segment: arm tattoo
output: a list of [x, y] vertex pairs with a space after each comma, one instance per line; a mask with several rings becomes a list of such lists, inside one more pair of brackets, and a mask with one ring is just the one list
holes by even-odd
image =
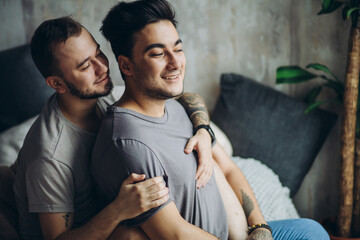
[[68, 227], [69, 225], [69, 221], [71, 213], [67, 212], [69, 213], [66, 213], [63, 217], [65, 220], [65, 227]]
[[184, 107], [189, 117], [193, 124], [194, 128], [195, 128], [200, 125], [205, 124], [209, 124], [209, 115], [203, 99], [202, 99], [200, 95], [193, 93], [184, 93], [178, 100], [180, 104]]
[[242, 198], [243, 202], [243, 206], [246, 217], [248, 218], [253, 210], [254, 210], [254, 206], [253, 202], [249, 196], [243, 191], [241, 189]]

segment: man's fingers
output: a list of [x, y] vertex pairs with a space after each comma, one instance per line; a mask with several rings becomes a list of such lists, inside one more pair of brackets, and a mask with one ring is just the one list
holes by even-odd
[[149, 206], [149, 209], [160, 206], [166, 202], [167, 202], [170, 196], [168, 195], [170, 194], [167, 194], [164, 196], [163, 197], [151, 202]]
[[140, 185], [140, 186], [144, 188], [148, 188], [152, 186], [160, 183], [164, 183], [164, 180], [162, 176], [157, 176], [159, 177], [154, 177], [146, 180], [138, 184]]
[[157, 192], [150, 194], [149, 199], [147, 200], [151, 201], [155, 201], [164, 197], [169, 194], [169, 189], [166, 187], [161, 190]]
[[128, 178], [124, 180], [123, 184], [130, 184], [138, 182], [144, 180], [146, 176], [144, 175], [146, 174], [140, 174], [132, 173]]
[[158, 183], [157, 183], [150, 186], [144, 189], [150, 194], [155, 193], [165, 188], [166, 186], [164, 182], [163, 181]]
[[209, 161], [205, 162], [208, 164], [202, 164], [203, 168], [202, 166], [200, 170], [200, 164], [198, 169], [199, 173], [199, 176], [197, 178], [197, 188], [204, 187], [210, 179], [212, 175], [213, 167], [211, 160], [209, 163]]
[[201, 175], [204, 170], [205, 166], [204, 166], [205, 164], [203, 162], [199, 162], [199, 164], [196, 172], [195, 179], [199, 180], [198, 179]]
[[209, 174], [205, 171], [204, 170], [198, 179], [197, 182], [197, 188], [204, 187], [209, 180], [210, 179]]
[[196, 142], [197, 141], [192, 138], [190, 138], [190, 139], [186, 145], [184, 151], [186, 154], [187, 154], [191, 153], [194, 149]]

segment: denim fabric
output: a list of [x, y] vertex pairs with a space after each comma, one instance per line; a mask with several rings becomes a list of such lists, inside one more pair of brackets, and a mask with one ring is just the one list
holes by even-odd
[[328, 234], [322, 226], [317, 222], [313, 220], [304, 218], [298, 219], [289, 219], [285, 220], [269, 221], [268, 223], [271, 227], [273, 231], [273, 236], [274, 240], [328, 240], [330, 239]]

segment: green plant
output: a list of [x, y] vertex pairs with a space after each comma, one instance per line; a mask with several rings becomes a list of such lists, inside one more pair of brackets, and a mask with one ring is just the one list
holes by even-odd
[[[321, 79], [322, 83], [311, 88], [304, 100], [308, 106], [304, 112], [306, 114], [324, 104], [335, 101], [342, 105], [343, 105], [345, 86], [343, 82], [331, 71], [324, 65], [317, 63], [311, 63], [306, 66], [306, 68], [302, 68], [298, 66], [282, 66], [277, 68], [276, 79], [276, 84], [297, 84], [306, 82], [317, 79]], [[355, 180], [354, 195], [354, 206], [352, 223], [353, 227], [353, 236], [358, 236], [360, 226], [358, 210], [360, 204], [359, 199], [360, 189], [358, 177], [360, 178], [359, 166], [355, 166], [356, 172], [354, 175]], [[357, 148], [360, 146], [360, 106], [359, 102], [360, 98], [357, 98], [357, 102], [356, 133]], [[326, 95], [319, 99], [320, 92], [326, 87], [335, 93], [331, 97]], [[354, 163], [359, 165], [360, 161], [360, 153], [356, 152], [356, 157], [357, 161]]]
[[[321, 0], [321, 11], [318, 12], [318, 15], [331, 13], [343, 6], [342, 15], [344, 20], [351, 19], [351, 26], [349, 35], [346, 74], [343, 91], [343, 111], [341, 141], [341, 162], [340, 185], [340, 203], [337, 218], [336, 234], [341, 237], [360, 236], [360, 138], [355, 139], [356, 131], [356, 118], [358, 95], [359, 78], [360, 70], [360, 22], [359, 18], [360, 6], [360, 0]], [[330, 79], [322, 78], [327, 82], [321, 87], [328, 87], [334, 90], [338, 95], [339, 99], [341, 95], [340, 90], [340, 81], [332, 74], [328, 72], [334, 78]], [[329, 71], [322, 65], [309, 65], [316, 70], [316, 67], [323, 71]], [[309, 106], [316, 107], [325, 102], [316, 102], [314, 100], [313, 104]], [[312, 92], [312, 96], [317, 96], [321, 90], [317, 89]], [[295, 66], [295, 70], [298, 69], [300, 74], [306, 74], [305, 72]], [[315, 97], [309, 97], [311, 101]], [[357, 144], [357, 150], [354, 149]], [[308, 75], [309, 79], [313, 78]]]
[[[344, 83], [334, 74], [325, 66], [317, 63], [312, 63], [307, 65], [305, 69], [298, 66], [283, 66], [278, 68], [277, 71], [276, 84], [294, 84], [304, 82], [315, 79], [321, 79], [325, 82], [318, 86], [312, 88], [304, 100], [308, 105], [307, 109], [305, 110], [305, 114], [318, 107], [328, 102], [332, 101], [336, 101], [342, 104], [343, 102], [344, 87]], [[319, 100], [318, 101], [318, 97], [323, 88], [328, 88], [332, 90], [336, 93], [336, 97]], [[322, 72], [325, 74], [318, 74], [311, 72], [306, 69], [314, 69]]]

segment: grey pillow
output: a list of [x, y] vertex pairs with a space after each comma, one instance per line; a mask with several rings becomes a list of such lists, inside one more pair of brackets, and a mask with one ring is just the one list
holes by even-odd
[[33, 62], [30, 52], [30, 45], [25, 45], [0, 52], [0, 85], [0, 132], [1, 132], [10, 127], [18, 124], [40, 112], [45, 102], [54, 91], [46, 85], [45, 81]]
[[309, 170], [315, 158], [337, 118], [335, 114], [318, 109], [311, 112], [305, 116], [306, 104], [264, 85], [240, 75], [236, 74], [223, 74], [221, 77], [221, 93], [211, 117], [213, 122], [219, 126], [225, 133], [231, 141], [233, 148], [233, 156], [240, 156], [244, 158], [254, 158], [260, 160], [278, 174], [283, 185], [289, 187], [292, 197], [296, 193], [304, 177]]

